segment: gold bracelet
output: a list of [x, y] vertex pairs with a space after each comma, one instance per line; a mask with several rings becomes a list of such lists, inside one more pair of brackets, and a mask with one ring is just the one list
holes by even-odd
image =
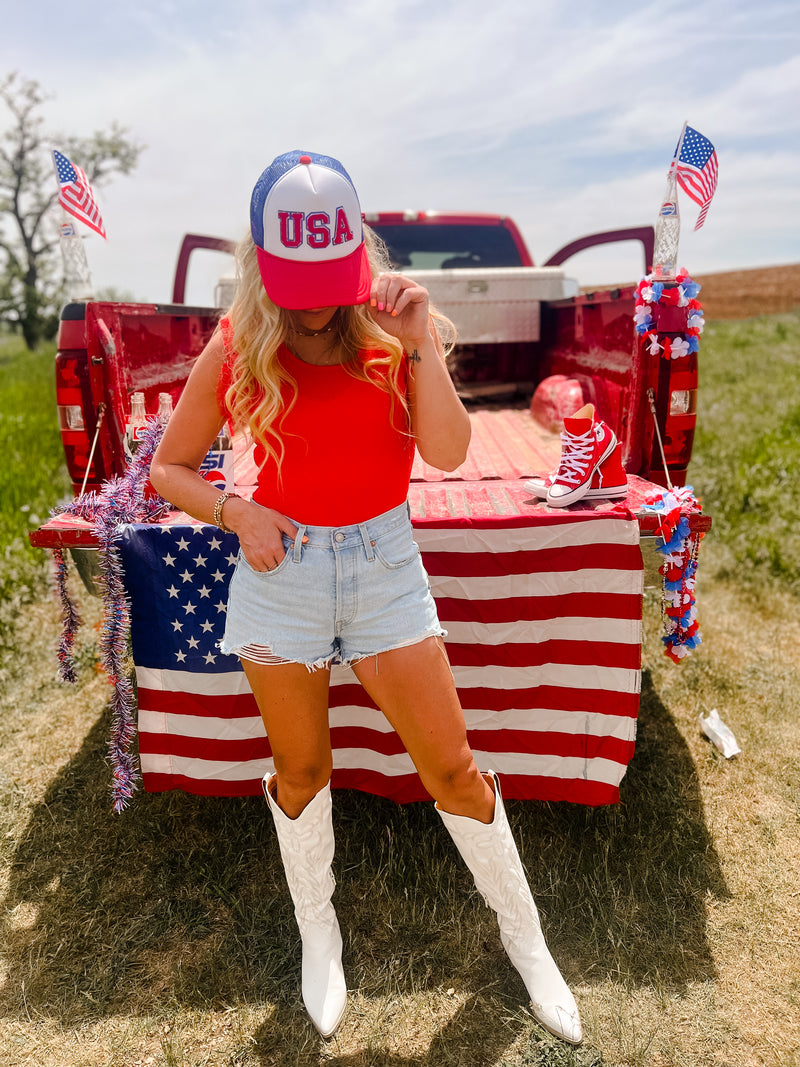
[[224, 533], [234, 533], [231, 529], [224, 524], [222, 517], [222, 510], [226, 501], [230, 498], [239, 495], [234, 493], [223, 492], [216, 500], [213, 511], [213, 518], [214, 524], [218, 526]]

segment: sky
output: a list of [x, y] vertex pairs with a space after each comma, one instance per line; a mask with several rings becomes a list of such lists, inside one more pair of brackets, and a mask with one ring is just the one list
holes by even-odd
[[[612, 0], [285, 0], [139, 0], [134, 4], [108, 0], [38, 1], [5, 12], [0, 50], [0, 76], [15, 70], [50, 94], [42, 113], [48, 133], [88, 136], [118, 122], [143, 149], [135, 171], [95, 189], [109, 240], [88, 234], [85, 245], [96, 289], [112, 288], [138, 300], [169, 301], [178, 246], [187, 231], [239, 240], [249, 225], [249, 198], [257, 177], [276, 155], [296, 148], [339, 158], [356, 184], [363, 211], [414, 209], [485, 211], [509, 215], [517, 222], [538, 264], [579, 235], [655, 222], [677, 138], [685, 121], [715, 143], [720, 167], [719, 187], [702, 230], [693, 232], [698, 207], [681, 193], [682, 228], [679, 262], [694, 274], [800, 262], [800, 6], [797, 2], [722, 0], [622, 3]], [[565, 264], [568, 275], [587, 285], [637, 280], [644, 267], [640, 247], [628, 242], [579, 254]], [[214, 279], [232, 268], [221, 253], [198, 253], [207, 257], [189, 271], [189, 302], [211, 304]], [[8, 126], [9, 115], [0, 107], [0, 131]]]

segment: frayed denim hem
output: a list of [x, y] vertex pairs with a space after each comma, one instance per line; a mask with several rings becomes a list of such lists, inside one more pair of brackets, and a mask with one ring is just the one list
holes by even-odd
[[274, 653], [269, 645], [246, 645], [233, 648], [226, 647], [223, 640], [217, 645], [224, 654], [235, 655], [241, 659], [260, 665], [271, 666], [294, 664], [305, 666], [309, 674], [338, 665], [350, 668], [366, 660], [394, 650], [412, 646], [433, 637], [444, 639], [448, 632], [439, 626], [428, 630], [421, 634], [370, 652], [356, 653], [344, 659], [338, 650], [326, 657], [321, 657], [312, 662], [282, 657]]
[[[344, 666], [351, 667], [374, 657], [376, 658], [376, 671], [377, 669], [377, 657], [385, 653], [412, 646], [421, 643], [431, 637], [444, 640], [448, 632], [440, 627], [435, 627], [419, 635], [390, 645], [372, 652], [354, 655], [342, 662]], [[440, 644], [443, 654], [447, 658], [442, 644]]]

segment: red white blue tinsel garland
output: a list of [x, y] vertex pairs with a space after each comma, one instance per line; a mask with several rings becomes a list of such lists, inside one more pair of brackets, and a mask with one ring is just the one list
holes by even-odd
[[665, 632], [662, 638], [667, 656], [677, 663], [701, 642], [696, 613], [695, 586], [699, 547], [703, 534], [690, 529], [689, 514], [702, 511], [690, 485], [649, 496], [643, 508], [656, 514], [658, 518], [657, 534], [662, 540], [656, 549], [665, 556], [659, 570], [662, 577], [662, 614]]
[[[644, 335], [651, 355], [660, 355], [667, 359], [677, 359], [699, 350], [699, 339], [705, 324], [702, 306], [696, 298], [702, 287], [690, 278], [685, 270], [681, 268], [676, 277], [676, 285], [667, 285], [650, 274], [642, 278], [635, 291], [636, 301], [634, 316], [635, 329], [640, 335]], [[654, 332], [655, 321], [652, 314], [652, 304], [670, 305], [688, 309], [687, 328], [683, 337], [671, 337]]]
[[67, 566], [63, 550], [59, 547], [53, 550], [56, 585], [62, 608], [62, 631], [57, 651], [59, 663], [57, 678], [63, 682], [76, 683], [76, 676], [73, 654], [75, 638], [81, 623], [81, 618], [74, 603], [69, 595], [66, 576]]
[[[114, 812], [124, 810], [137, 787], [140, 776], [133, 746], [136, 730], [134, 714], [136, 703], [126, 665], [130, 630], [129, 603], [125, 592], [123, 571], [117, 545], [123, 525], [133, 522], [155, 522], [170, 506], [159, 495], [145, 495], [151, 460], [163, 431], [163, 425], [156, 419], [150, 419], [138, 449], [124, 474], [105, 483], [99, 492], [86, 493], [67, 504], [54, 509], [52, 514], [73, 515], [89, 521], [98, 544], [98, 555], [103, 584], [104, 613], [99, 642], [101, 663], [113, 687], [111, 735], [108, 748], [112, 771], [112, 795]], [[54, 551], [57, 585], [62, 605], [63, 629], [58, 651], [60, 680], [74, 682], [76, 677], [72, 655], [75, 636], [81, 621], [67, 591], [65, 559], [61, 550]]]

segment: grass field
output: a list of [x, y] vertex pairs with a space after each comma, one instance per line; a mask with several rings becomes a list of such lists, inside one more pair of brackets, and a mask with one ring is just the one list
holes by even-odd
[[[622, 805], [594, 810], [570, 805], [510, 802], [509, 812], [553, 951], [579, 1000], [588, 1037], [576, 1050], [549, 1038], [530, 1018], [522, 984], [504, 958], [493, 918], [479, 899], [430, 805], [401, 806], [350, 792], [335, 795], [337, 902], [352, 1002], [340, 1032], [327, 1044], [315, 1035], [300, 1004], [298, 940], [271, 826], [260, 801], [139, 794], [126, 815], [112, 816], [108, 795], [106, 681], [94, 670], [97, 602], [82, 596], [81, 679], [71, 690], [54, 681], [58, 616], [39, 557], [23, 544], [30, 502], [40, 514], [63, 487], [45, 372], [50, 358], [0, 349], [0, 411], [26, 414], [7, 439], [36, 442], [37, 484], [20, 498], [0, 494], [0, 531], [16, 576], [3, 587], [7, 654], [0, 703], [0, 834], [3, 952], [0, 962], [0, 1066], [5, 1067], [279, 1067], [800, 1067], [800, 834], [800, 546], [794, 522], [800, 314], [710, 324], [701, 349], [701, 402], [692, 481], [715, 523], [701, 554], [697, 599], [704, 643], [678, 667], [661, 655], [658, 601], [646, 597], [645, 669], [637, 751], [622, 786]], [[735, 732], [743, 753], [728, 762], [699, 734], [697, 716], [716, 707]]]
[[62, 496], [71, 495], [71, 487], [65, 470], [56, 421], [55, 390], [52, 349], [29, 355], [20, 342], [0, 335], [0, 454], [3, 458], [0, 470], [0, 672], [4, 666], [9, 630], [21, 610], [41, 593], [43, 571], [41, 553], [32, 552], [27, 540], [28, 531], [47, 518], [49, 508]]

